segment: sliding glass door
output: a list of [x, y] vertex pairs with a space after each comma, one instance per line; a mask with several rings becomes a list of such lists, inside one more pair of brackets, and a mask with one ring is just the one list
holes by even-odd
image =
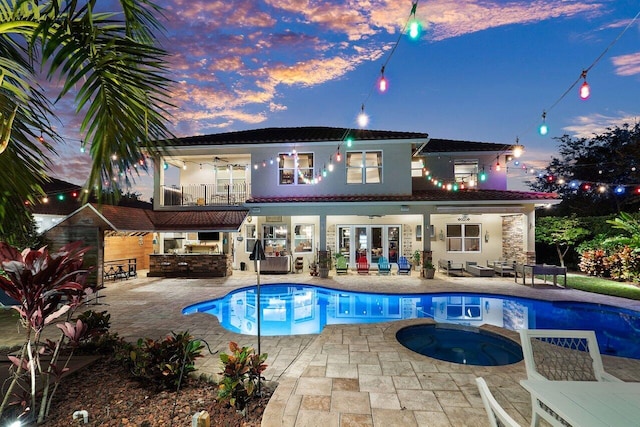
[[400, 226], [396, 225], [341, 225], [337, 227], [338, 235], [336, 252], [341, 254], [346, 257], [348, 262], [352, 264], [360, 257], [364, 256], [372, 264], [377, 264], [380, 257], [383, 256], [393, 263], [398, 261], [400, 242], [399, 238], [400, 234]]

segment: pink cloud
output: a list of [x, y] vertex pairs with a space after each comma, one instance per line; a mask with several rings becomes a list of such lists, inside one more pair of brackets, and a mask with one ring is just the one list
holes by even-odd
[[616, 68], [615, 74], [623, 76], [629, 76], [633, 75], [640, 74], [640, 51], [635, 53], [618, 56], [612, 58], [612, 62]]

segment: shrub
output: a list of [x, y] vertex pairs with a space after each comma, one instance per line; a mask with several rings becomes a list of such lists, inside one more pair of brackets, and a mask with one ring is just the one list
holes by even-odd
[[640, 255], [628, 246], [625, 246], [620, 250], [607, 257], [607, 262], [609, 266], [611, 278], [622, 281], [636, 281], [640, 276]]
[[[85, 296], [92, 294], [92, 286], [87, 281], [89, 270], [83, 269], [84, 255], [89, 249], [80, 242], [71, 243], [52, 253], [45, 247], [36, 250], [26, 249], [21, 252], [4, 242], [0, 242], [0, 261], [1, 265], [0, 290], [18, 303], [13, 307], [19, 314], [21, 323], [25, 328], [25, 338], [20, 351], [15, 355], [8, 356], [13, 365], [9, 382], [0, 406], [0, 420], [9, 405], [21, 405], [23, 409], [22, 415], [28, 421], [43, 423], [49, 411], [51, 402], [74, 350], [86, 339], [90, 329], [81, 320], [73, 318], [73, 313], [85, 303]], [[54, 324], [62, 331], [56, 341], [42, 339], [43, 330]], [[21, 392], [14, 392], [20, 383], [28, 384]], [[70, 352], [62, 351], [70, 347]], [[42, 359], [43, 355], [51, 356]], [[40, 393], [37, 386], [42, 387]]]
[[579, 265], [579, 270], [591, 276], [604, 277], [608, 277], [610, 273], [609, 265], [605, 251], [601, 249], [595, 249], [591, 250], [584, 250], [581, 255], [581, 259]]
[[195, 360], [202, 356], [201, 351], [204, 347], [199, 340], [195, 340], [187, 331], [179, 334], [173, 333], [162, 340], [145, 339], [140, 338], [135, 345], [125, 345], [119, 357], [135, 378], [148, 385], [152, 385], [158, 388], [165, 388], [171, 390], [177, 390], [182, 380], [187, 378], [188, 374], [195, 371]]
[[220, 358], [223, 364], [224, 369], [221, 373], [223, 377], [218, 386], [218, 397], [224, 400], [228, 400], [230, 405], [235, 406], [237, 410], [243, 410], [248, 402], [256, 393], [259, 380], [263, 379], [262, 374], [267, 366], [264, 362], [268, 356], [266, 352], [260, 355], [256, 354], [254, 349], [250, 347], [244, 347], [240, 348], [236, 342], [230, 342], [229, 347], [232, 354], [221, 353]]

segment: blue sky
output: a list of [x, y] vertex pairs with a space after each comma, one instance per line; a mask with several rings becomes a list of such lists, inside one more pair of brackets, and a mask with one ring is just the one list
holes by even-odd
[[[174, 80], [172, 129], [179, 137], [265, 127], [308, 126], [357, 127], [356, 118], [364, 102], [370, 129], [428, 132], [431, 137], [511, 144], [518, 140], [526, 147], [521, 162], [532, 168], [545, 166], [558, 149], [555, 137], [566, 135], [589, 137], [611, 126], [640, 121], [640, 18], [616, 41], [640, 10], [638, 1], [576, 1], [550, 0], [528, 1], [419, 1], [416, 13], [424, 28], [417, 42], [399, 34], [410, 15], [412, 1], [388, 1], [212, 0], [156, 0], [165, 9], [167, 34], [160, 41], [170, 53]], [[78, 118], [64, 113], [71, 105], [61, 103], [62, 134], [68, 137], [68, 144], [58, 148], [62, 158], [54, 172], [57, 177], [81, 184], [86, 176], [88, 155], [79, 153]], [[591, 87], [591, 97], [585, 101], [578, 98], [579, 83], [561, 99], [584, 70], [591, 66], [586, 78]], [[523, 189], [531, 174], [519, 168], [510, 168], [510, 188]], [[386, 94], [380, 94], [373, 88], [386, 61], [385, 75], [391, 84]], [[132, 189], [148, 199], [152, 182], [149, 177], [141, 177]], [[545, 138], [536, 133], [544, 110], [550, 133]], [[398, 47], [390, 58], [391, 49], [399, 39]]]

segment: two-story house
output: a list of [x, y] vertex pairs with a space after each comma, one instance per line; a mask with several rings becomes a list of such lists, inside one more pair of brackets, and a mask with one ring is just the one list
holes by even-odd
[[[435, 139], [424, 133], [366, 130], [323, 127], [297, 127], [260, 129], [181, 138], [166, 142], [162, 154], [150, 153], [154, 160], [154, 209], [155, 213], [187, 211], [195, 215], [204, 212], [243, 212], [247, 215], [237, 231], [220, 230], [203, 222], [191, 230], [176, 226], [176, 231], [169, 234], [160, 233], [158, 253], [226, 253], [234, 268], [253, 268], [249, 258], [257, 239], [261, 240], [268, 259], [266, 270], [292, 271], [297, 258], [302, 258], [305, 271], [321, 250], [344, 255], [353, 269], [356, 257], [365, 256], [374, 270], [381, 255], [393, 263], [402, 255], [410, 258], [415, 251], [426, 251], [435, 260], [446, 259], [458, 262], [473, 261], [482, 264], [498, 258], [535, 261], [535, 207], [558, 203], [558, 197], [554, 194], [507, 190], [507, 166], [521, 148], [512, 145]], [[164, 230], [171, 229], [171, 223], [164, 223]]]

